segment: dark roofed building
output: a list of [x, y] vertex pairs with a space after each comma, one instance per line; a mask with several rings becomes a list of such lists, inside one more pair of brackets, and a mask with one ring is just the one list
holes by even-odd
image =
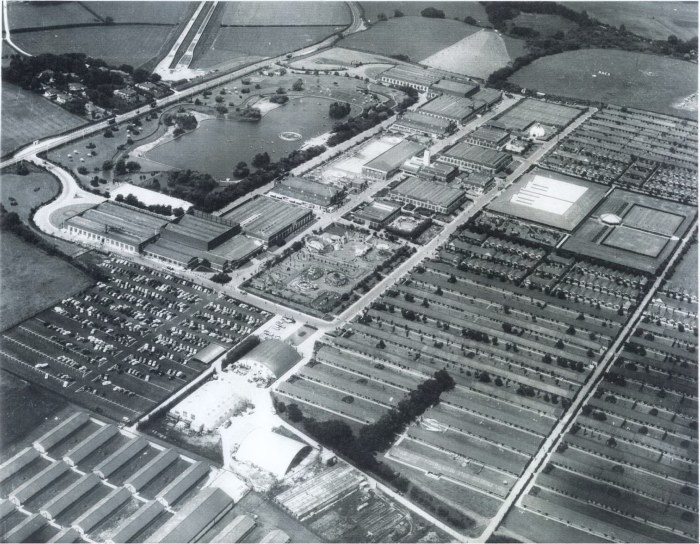
[[401, 210], [401, 205], [383, 200], [376, 200], [364, 206], [364, 208], [354, 214], [355, 218], [362, 220], [372, 228], [378, 229], [387, 224], [397, 216]]
[[227, 351], [227, 348], [219, 344], [215, 343], [210, 343], [205, 347], [199, 350], [193, 357], [195, 359], [207, 365], [213, 362]]
[[496, 173], [502, 169], [511, 162], [511, 156], [506, 153], [493, 149], [476, 146], [461, 141], [438, 157], [438, 161], [455, 165], [462, 170], [469, 170], [484, 171], [492, 173]]
[[381, 82], [387, 84], [401, 87], [405, 86], [413, 88], [421, 92], [427, 91], [431, 85], [433, 85], [441, 79], [441, 75], [433, 70], [410, 66], [401, 65], [393, 67], [380, 74], [379, 77]]
[[237, 268], [263, 250], [263, 244], [259, 240], [255, 240], [242, 235], [237, 235], [203, 255], [213, 265], [214, 259], [219, 259], [219, 262], [223, 261], [225, 267]]
[[176, 502], [190, 489], [199, 481], [207, 475], [210, 468], [207, 463], [196, 461], [181, 473], [159, 493], [157, 500], [167, 507], [171, 507]]
[[504, 130], [493, 127], [489, 127], [481, 126], [474, 131], [466, 135], [462, 140], [464, 142], [493, 149], [501, 150], [510, 139], [510, 135]]
[[237, 223], [204, 213], [194, 211], [184, 215], [177, 221], [167, 225], [161, 235], [161, 239], [168, 240], [199, 250], [209, 250], [229, 239], [239, 232], [239, 227]]
[[457, 123], [465, 123], [486, 107], [485, 102], [479, 100], [471, 97], [460, 97], [452, 95], [441, 95], [424, 104], [418, 111], [426, 115], [440, 118]]
[[171, 240], [165, 239], [162, 237], [144, 247], [144, 254], [148, 257], [162, 261], [172, 265], [180, 266], [184, 268], [194, 268], [200, 261], [201, 251]]
[[417, 173], [419, 179], [427, 181], [438, 181], [444, 183], [449, 183], [454, 179], [458, 171], [456, 167], [451, 165], [440, 163], [432, 163], [434, 164], [420, 167]]
[[455, 125], [450, 120], [426, 115], [420, 112], [415, 112], [409, 111], [402, 115], [391, 127], [394, 130], [410, 134], [415, 134], [428, 135], [434, 137], [438, 137], [443, 136], [449, 133]]
[[443, 79], [431, 86], [428, 93], [428, 97], [432, 97], [442, 95], [450, 95], [462, 97], [466, 97], [475, 93], [479, 90], [479, 86], [473, 83], [446, 79]]
[[141, 532], [159, 516], [165, 511], [165, 506], [161, 503], [157, 501], [150, 501], [142, 506], [121, 524], [117, 529], [108, 542], [113, 543], [122, 543], [129, 542]]
[[288, 236], [313, 220], [313, 214], [310, 209], [266, 196], [262, 196], [247, 202], [228, 213], [227, 218], [240, 224], [242, 231], [250, 237], [260, 240], [267, 246], [283, 243]]
[[296, 203], [307, 204], [324, 209], [340, 203], [343, 197], [342, 191], [335, 187], [304, 178], [292, 176], [285, 179], [276, 184], [269, 194], [278, 196], [285, 199], [288, 199]]
[[384, 180], [389, 178], [399, 171], [404, 162], [425, 150], [425, 146], [408, 140], [404, 140], [367, 163], [362, 168], [362, 173], [363, 177], [377, 180]]
[[464, 193], [461, 189], [444, 184], [421, 180], [415, 177], [411, 177], [390, 191], [389, 197], [395, 200], [432, 210], [442, 214], [448, 214], [455, 210], [464, 200]]
[[213, 543], [235, 543], [240, 541], [255, 528], [256, 522], [249, 515], [239, 515], [230, 522], [212, 542]]
[[134, 493], [138, 492], [157, 476], [178, 459], [179, 455], [172, 449], [164, 449], [140, 469], [126, 480], [124, 484], [125, 488]]

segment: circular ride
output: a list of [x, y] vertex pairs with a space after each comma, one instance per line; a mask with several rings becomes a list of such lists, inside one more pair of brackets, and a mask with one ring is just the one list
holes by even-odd
[[317, 280], [323, 276], [326, 271], [322, 268], [313, 266], [306, 269], [302, 272], [302, 278], [307, 281], [313, 281]]
[[301, 139], [302, 135], [296, 132], [290, 131], [286, 131], [279, 134], [279, 138], [285, 141], [297, 141]]
[[335, 287], [340, 287], [347, 284], [349, 280], [347, 276], [343, 273], [338, 271], [331, 271], [326, 274], [325, 280], [328, 285]]

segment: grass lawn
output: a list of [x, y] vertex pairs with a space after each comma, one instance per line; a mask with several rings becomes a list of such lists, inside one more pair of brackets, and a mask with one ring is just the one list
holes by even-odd
[[413, 61], [419, 61], [439, 51], [480, 30], [478, 27], [471, 26], [458, 21], [406, 16], [378, 23], [368, 30], [353, 35], [338, 42], [338, 46], [385, 55], [402, 54], [407, 55]]
[[22, 28], [41, 28], [46, 26], [79, 24], [100, 23], [100, 19], [78, 2], [8, 2], [8, 19], [14, 36], [14, 32]]
[[604, 23], [619, 26], [624, 24], [627, 30], [648, 38], [660, 40], [665, 40], [670, 34], [674, 34], [680, 38], [686, 40], [698, 35], [698, 7], [697, 2], [665, 1], [625, 3], [622, 10], [619, 2], [579, 1], [574, 2], [562, 2], [569, 8], [581, 11], [585, 10], [592, 17]]
[[66, 29], [37, 31], [13, 35], [13, 39], [17, 45], [32, 54], [49, 53], [59, 54], [64, 53], [87, 53], [93, 57], [101, 59], [112, 65], [129, 64], [137, 68], [165, 51], [168, 40], [178, 29], [174, 26], [145, 26], [132, 26], [90, 27], [77, 29]]
[[174, 1], [145, 2], [141, 1], [125, 1], [116, 0], [108, 2], [100, 1], [93, 1], [81, 2], [81, 4], [98, 14], [103, 18], [112, 17], [115, 23], [129, 23], [134, 22], [143, 23], [176, 24], [187, 19], [194, 10], [196, 2]]
[[643, 109], [677, 116], [697, 118], [697, 100], [694, 101], [694, 110], [682, 109], [678, 107], [679, 102], [697, 91], [698, 79], [696, 65], [689, 62], [640, 53], [612, 50], [589, 49], [562, 53], [541, 58], [518, 71], [509, 80], [520, 86], [550, 94], [590, 100]]
[[390, 18], [394, 16], [394, 11], [398, 9], [406, 16], [420, 16], [420, 12], [429, 6], [444, 11], [446, 19], [452, 19], [456, 17], [463, 19], [467, 16], [471, 16], [481, 24], [488, 25], [488, 18], [482, 5], [478, 2], [470, 1], [452, 2], [439, 1], [435, 2], [417, 1], [406, 2], [384, 1], [364, 1], [360, 3], [363, 10], [365, 18], [370, 20], [370, 22], [375, 22], [379, 13], [383, 13]]
[[420, 61], [421, 63], [436, 68], [485, 79], [493, 72], [508, 65], [513, 59], [525, 53], [525, 42], [517, 39], [498, 34], [494, 31], [472, 27], [476, 32], [441, 50]]
[[682, 259], [668, 282], [671, 289], [675, 289], [682, 290], [693, 296], [698, 296], [698, 244], [694, 243]]
[[[59, 192], [59, 183], [55, 178], [46, 172], [32, 167], [30, 174], [23, 176], [3, 172], [0, 188], [0, 201], [7, 210], [16, 212], [24, 223], [28, 222], [31, 209], [49, 200]], [[10, 198], [14, 198], [18, 205], [12, 206], [10, 202]]]
[[53, 257], [25, 242], [13, 234], [3, 233], [0, 239], [0, 291], [2, 295], [0, 302], [0, 330], [4, 330], [46, 308], [50, 307], [55, 302], [80, 291], [90, 284], [90, 280], [75, 268], [59, 258]]
[[227, 2], [221, 25], [230, 26], [263, 26], [272, 25], [287, 26], [324, 25], [348, 25], [351, 21], [351, 14], [349, 8], [344, 2], [332, 1], [322, 2], [308, 1], [284, 2], [248, 1], [242, 2]]
[[35, 140], [79, 126], [87, 122], [86, 121], [37, 94], [24, 90], [17, 86], [9, 84], [2, 84], [2, 90], [1, 113], [3, 121], [3, 126], [0, 144], [1, 154], [4, 155]]

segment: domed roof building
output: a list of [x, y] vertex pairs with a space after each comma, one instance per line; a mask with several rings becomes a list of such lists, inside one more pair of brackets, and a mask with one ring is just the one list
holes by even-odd
[[622, 225], [622, 220], [618, 215], [611, 213], [605, 213], [600, 216], [600, 220], [604, 223], [608, 225]]
[[534, 139], [538, 139], [542, 138], [546, 135], [546, 131], [544, 127], [539, 123], [534, 123], [529, 130], [529, 138]]

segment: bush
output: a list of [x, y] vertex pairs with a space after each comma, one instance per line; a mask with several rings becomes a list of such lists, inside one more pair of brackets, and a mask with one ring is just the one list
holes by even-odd
[[227, 274], [221, 272], [212, 276], [210, 279], [215, 282], [221, 284], [226, 284], [230, 282], [232, 278]]
[[428, 18], [437, 18], [444, 19], [445, 15], [443, 11], [432, 7], [428, 7], [421, 11], [421, 16]]

